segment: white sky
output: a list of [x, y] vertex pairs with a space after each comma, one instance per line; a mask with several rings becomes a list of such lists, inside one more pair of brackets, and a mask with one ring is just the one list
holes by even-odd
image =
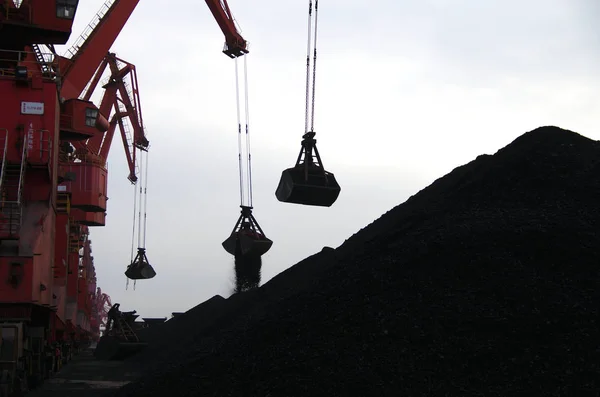
[[[600, 16], [600, 3], [596, 0], [458, 0], [324, 0], [320, 1], [315, 129], [325, 168], [335, 174], [343, 190], [332, 208], [306, 207], [277, 202], [274, 193], [282, 170], [295, 164], [304, 127], [304, 98], [308, 0], [248, 2], [229, 0], [230, 7], [250, 45], [249, 74], [255, 216], [274, 246], [263, 258], [263, 282], [326, 246], [336, 247], [355, 232], [446, 173], [484, 153], [493, 153], [520, 135], [541, 125], [556, 125], [595, 139], [600, 139], [600, 76], [600, 31], [595, 26]], [[233, 258], [220, 247], [239, 216], [234, 61], [221, 53], [224, 37], [203, 0], [171, 1], [141, 0], [111, 50], [137, 67], [143, 114], [151, 145], [148, 196], [148, 257], [158, 274], [154, 279], [137, 283], [136, 290], [126, 289], [124, 271], [130, 260], [133, 195], [122, 146], [116, 136], [109, 158], [108, 216], [105, 228], [92, 228], [91, 237], [99, 286], [126, 310], [137, 310], [142, 317], [169, 317], [172, 311], [184, 311], [217, 294], [228, 297], [232, 288]], [[80, 1], [70, 45], [101, 6], [104, 0]]]

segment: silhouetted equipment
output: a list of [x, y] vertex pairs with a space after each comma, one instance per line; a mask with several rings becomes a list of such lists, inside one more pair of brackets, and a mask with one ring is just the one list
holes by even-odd
[[139, 316], [136, 311], [123, 312], [119, 311], [120, 303], [115, 303], [108, 312], [108, 319], [104, 335], [101, 337], [94, 353], [97, 359], [116, 360], [121, 360], [138, 352], [147, 346], [148, 344], [140, 341], [135, 331], [136, 326], [135, 321]]
[[146, 279], [150, 279], [156, 276], [156, 273], [152, 266], [150, 265], [145, 252], [145, 248], [138, 248], [138, 252], [134, 260], [128, 267], [125, 274], [128, 278], [133, 280]]
[[316, 144], [314, 128], [315, 94], [315, 85], [317, 50], [317, 32], [318, 0], [315, 3], [315, 18], [312, 81], [312, 99], [311, 106], [309, 110], [310, 78], [310, 61], [312, 10], [312, 0], [309, 3], [307, 56], [306, 61], [306, 96], [305, 131], [299, 156], [294, 167], [286, 169], [282, 173], [279, 184], [275, 193], [277, 199], [281, 202], [306, 205], [330, 207], [337, 199], [341, 191], [340, 187], [333, 173], [327, 172], [324, 168]]
[[[233, 48], [236, 42], [240, 50], [236, 53], [223, 51], [229, 56], [235, 59], [235, 75], [238, 136], [238, 158], [241, 214], [230, 235], [222, 244], [225, 250], [236, 257], [242, 255], [260, 256], [266, 253], [271, 247], [273, 242], [267, 238], [252, 214], [253, 203], [252, 192], [252, 176], [251, 157], [248, 86], [247, 67], [247, 53], [246, 42], [239, 33], [232, 22], [227, 29], [223, 29], [231, 44], [225, 48]], [[245, 134], [246, 152], [244, 156], [242, 141], [242, 128], [238, 57], [243, 57], [243, 71], [244, 104], [245, 122]], [[233, 22], [233, 18], [225, 2], [226, 13]], [[246, 169], [244, 174], [244, 157], [246, 165]]]
[[302, 147], [295, 166], [283, 171], [281, 177], [276, 193], [277, 199], [282, 202], [306, 205], [321, 206], [329, 207], [336, 201], [340, 193], [341, 189], [335, 178], [334, 174], [326, 171], [323, 166], [321, 160], [316, 144], [315, 136], [315, 132], [309, 132], [303, 136]]
[[252, 214], [252, 207], [241, 205], [242, 210], [230, 236], [222, 243], [223, 248], [230, 254], [235, 256], [239, 255], [262, 256], [272, 247], [273, 241], [266, 237], [260, 226]]

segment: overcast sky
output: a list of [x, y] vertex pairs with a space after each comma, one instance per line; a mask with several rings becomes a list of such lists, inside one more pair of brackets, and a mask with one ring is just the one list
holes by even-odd
[[[492, 154], [525, 132], [543, 125], [556, 125], [600, 140], [600, 30], [596, 27], [600, 16], [600, 3], [596, 0], [379, 0], [320, 0], [315, 125], [319, 149], [326, 169], [335, 174], [342, 188], [338, 201], [330, 208], [307, 207], [277, 202], [274, 193], [282, 170], [295, 164], [303, 131], [308, 0], [229, 1], [230, 7], [251, 47], [248, 55], [255, 216], [274, 246], [263, 258], [263, 282], [326, 246], [336, 247], [354, 233], [446, 173], [484, 153]], [[115, 138], [109, 158], [108, 214], [106, 227], [92, 229], [91, 238], [99, 286], [126, 310], [137, 310], [142, 317], [169, 317], [173, 311], [184, 311], [217, 294], [228, 297], [232, 291], [233, 259], [221, 246], [239, 216], [234, 61], [221, 53], [224, 37], [203, 0], [176, 1], [172, 6], [157, 0], [141, 0], [111, 50], [137, 67], [143, 114], [151, 146], [149, 161], [147, 255], [158, 276], [127, 290], [124, 272], [130, 260], [133, 192], [121, 143]], [[105, 0], [80, 2], [70, 43], [74, 41]]]

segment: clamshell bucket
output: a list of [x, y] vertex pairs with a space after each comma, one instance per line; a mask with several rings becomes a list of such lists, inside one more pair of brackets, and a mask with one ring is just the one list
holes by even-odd
[[335, 178], [334, 174], [328, 172], [320, 168], [305, 169], [303, 165], [283, 170], [276, 192], [276, 198], [281, 202], [306, 205], [330, 207], [337, 199], [340, 193], [341, 189]]
[[261, 235], [257, 236], [252, 234], [248, 234], [242, 231], [238, 236], [240, 243], [240, 247], [242, 255], [257, 256], [261, 256], [268, 252], [271, 247], [273, 243], [271, 240], [266, 237]]
[[274, 242], [266, 237], [256, 220], [251, 213], [251, 207], [241, 206], [242, 212], [231, 234], [222, 244], [223, 248], [230, 254], [236, 256], [240, 255], [249, 256], [261, 256], [268, 252]]
[[324, 168], [318, 151], [316, 146], [315, 133], [310, 132], [304, 135], [302, 143], [302, 147], [295, 166], [287, 169], [283, 171], [281, 176], [280, 181], [275, 193], [277, 199], [281, 202], [305, 205], [329, 207], [336, 201], [341, 191], [341, 188], [332, 172], [327, 172]]
[[228, 239], [225, 240], [222, 244], [223, 248], [230, 254], [235, 256], [240, 254], [242, 255], [261, 256], [268, 252], [273, 243], [271, 240], [264, 236], [259, 234], [247, 233], [243, 231], [233, 232]]
[[144, 248], [138, 248], [138, 252], [135, 258], [131, 264], [130, 264], [124, 274], [130, 279], [135, 280], [146, 279], [150, 279], [156, 276], [156, 272], [150, 264], [146, 256]]

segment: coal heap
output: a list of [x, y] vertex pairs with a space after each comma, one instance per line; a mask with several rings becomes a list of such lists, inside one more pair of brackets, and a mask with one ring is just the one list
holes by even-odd
[[172, 342], [150, 348], [127, 364], [144, 368], [144, 377], [120, 390], [118, 396], [327, 396], [516, 395], [582, 395], [600, 389], [598, 288], [600, 251], [600, 144], [573, 132], [545, 126], [525, 134], [492, 156], [484, 155], [444, 176], [351, 237], [337, 250], [325, 249], [279, 275], [262, 287], [226, 299], [213, 298], [213, 310], [198, 308], [177, 332], [165, 328], [161, 338]]

